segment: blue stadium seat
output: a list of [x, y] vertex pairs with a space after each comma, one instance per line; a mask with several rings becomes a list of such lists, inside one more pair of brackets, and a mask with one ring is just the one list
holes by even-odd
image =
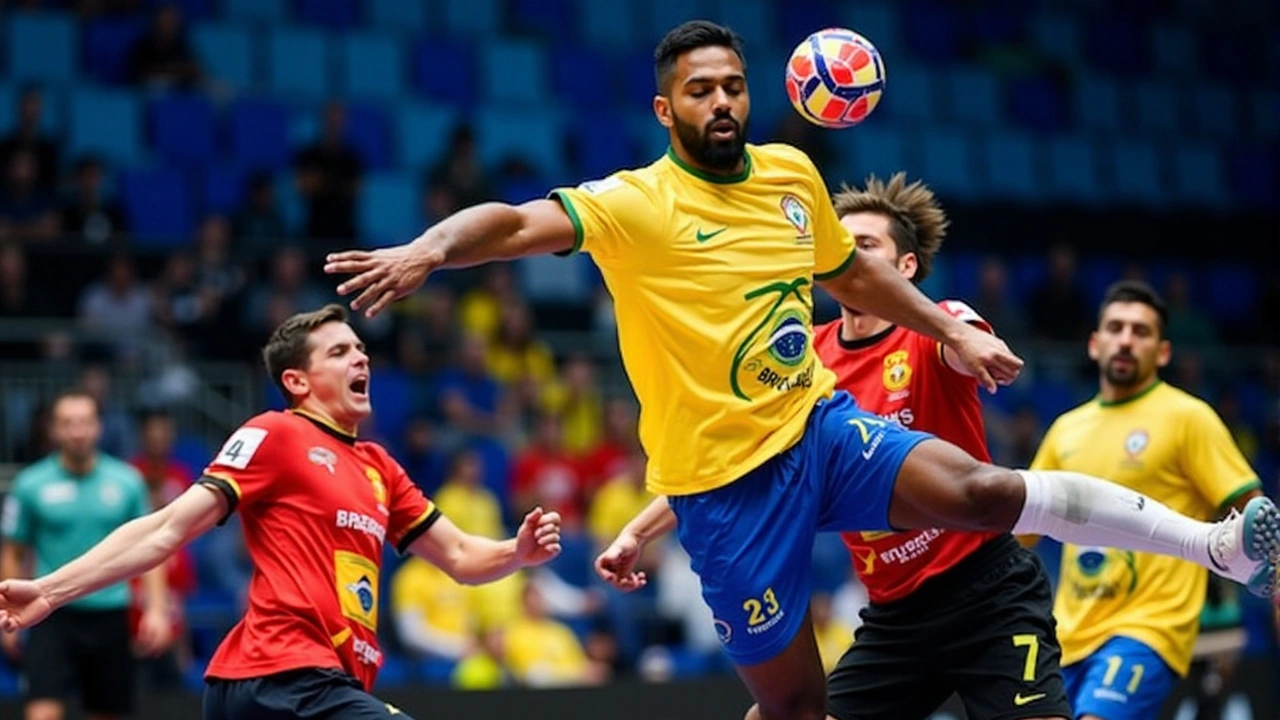
[[137, 244], [152, 246], [175, 246], [187, 242], [192, 228], [191, 199], [186, 177], [181, 171], [157, 169], [121, 171], [119, 182], [120, 197], [133, 239]]
[[1027, 134], [1008, 130], [993, 130], [987, 134], [985, 146], [988, 186], [993, 197], [1026, 201], [1041, 199], [1043, 188], [1036, 172], [1037, 165], [1032, 139]]
[[666, 152], [669, 146], [669, 132], [657, 122], [651, 110], [633, 110], [626, 113], [627, 130], [635, 146], [640, 164], [647, 164], [656, 160]]
[[771, 44], [774, 38], [776, 24], [774, 14], [777, 5], [769, 0], [707, 0], [705, 7], [708, 18], [731, 28], [743, 38], [747, 54], [754, 58], [757, 49]]
[[642, 36], [639, 43], [649, 50], [651, 57], [653, 48], [669, 30], [688, 20], [704, 18], [707, 14], [703, 4], [704, 0], [648, 0], [637, 5], [640, 14], [638, 21]]
[[1280, 128], [1280, 93], [1270, 90], [1258, 89], [1254, 91], [1252, 100], [1254, 125], [1253, 130], [1257, 138], [1261, 140], [1271, 140], [1275, 139]]
[[362, 21], [361, 12], [361, 5], [359, 0], [298, 0], [297, 11], [298, 19], [303, 22], [339, 31], [351, 29], [359, 25]]
[[778, 14], [775, 39], [789, 49], [793, 48], [814, 32], [828, 27], [839, 26], [841, 17], [839, 8], [846, 7], [852, 3], [824, 0], [806, 0], [806, 2], [781, 5], [782, 11]]
[[1186, 141], [1178, 142], [1174, 155], [1173, 194], [1176, 199], [1184, 203], [1197, 206], [1218, 207], [1226, 200], [1225, 178], [1219, 153], [1211, 146], [1200, 144], [1191, 144]]
[[637, 50], [628, 53], [622, 60], [621, 71], [621, 83], [624, 93], [622, 101], [624, 107], [633, 108], [650, 107], [656, 90], [652, 50]]
[[146, 6], [153, 11], [167, 5], [176, 5], [180, 10], [185, 21], [192, 24], [196, 21], [204, 21], [214, 16], [217, 9], [218, 0], [147, 0]]
[[608, 58], [600, 51], [589, 45], [556, 45], [551, 49], [550, 66], [551, 84], [555, 97], [584, 110], [614, 105], [616, 100], [616, 85], [611, 76], [612, 66]]
[[993, 73], [976, 67], [957, 66], [943, 72], [941, 76], [942, 91], [947, 99], [949, 117], [961, 124], [980, 127], [992, 127], [998, 124], [1000, 111], [1003, 105], [999, 80]]
[[509, 22], [515, 35], [539, 37], [557, 43], [576, 43], [576, 26], [573, 7], [570, 0], [509, 0]]
[[1280, 158], [1274, 150], [1264, 147], [1243, 145], [1232, 150], [1229, 156], [1229, 178], [1233, 199], [1240, 203], [1263, 208], [1274, 209], [1274, 204], [1280, 201], [1277, 197], [1277, 181], [1275, 168], [1280, 165]]
[[288, 107], [278, 102], [263, 100], [242, 100], [235, 103], [229, 111], [229, 149], [235, 161], [247, 170], [276, 170], [287, 166], [291, 159], [291, 148], [289, 134], [291, 115]]
[[1078, 119], [1084, 129], [1111, 134], [1117, 133], [1121, 126], [1119, 90], [1115, 81], [1095, 74], [1086, 73], [1075, 77], [1074, 102]]
[[1159, 205], [1163, 198], [1160, 177], [1158, 157], [1154, 146], [1146, 142], [1134, 140], [1121, 140], [1114, 143], [1112, 151], [1115, 185], [1115, 196], [1118, 200], [1135, 202], [1152, 206]]
[[1239, 122], [1239, 109], [1236, 97], [1231, 88], [1216, 83], [1199, 83], [1192, 88], [1191, 113], [1195, 131], [1216, 138], [1225, 139], [1234, 137], [1240, 131]]
[[1208, 287], [1208, 303], [1210, 312], [1221, 318], [1240, 318], [1249, 315], [1254, 309], [1254, 305], [1258, 290], [1258, 274], [1252, 267], [1230, 264], [1215, 264], [1209, 268], [1207, 281]]
[[347, 139], [352, 145], [366, 168], [374, 170], [384, 169], [392, 165], [392, 134], [391, 121], [386, 112], [381, 106], [363, 103], [353, 103], [347, 107]]
[[961, 43], [962, 17], [960, 9], [951, 4], [934, 0], [914, 0], [902, 4], [904, 16], [912, 19], [903, 28], [903, 39], [906, 47], [913, 56], [930, 63], [952, 63], [959, 59], [962, 50]]
[[[369, 384], [370, 402], [376, 410], [373, 417], [373, 424], [376, 432], [384, 437], [393, 438], [400, 437], [411, 418], [413, 411], [413, 399], [412, 382], [407, 373], [396, 368], [380, 368], [378, 370], [376, 381]], [[400, 237], [410, 237], [418, 231], [414, 230], [411, 234]]]
[[215, 142], [215, 119], [214, 110], [209, 100], [203, 95], [191, 93], [163, 95], [153, 100], [149, 109], [149, 122], [152, 147], [163, 158], [173, 165], [205, 165], [212, 161], [216, 153]]
[[1019, 46], [1029, 38], [1029, 34], [1031, 4], [1018, 0], [990, 0], [987, 2], [971, 5], [966, 10], [962, 25], [965, 29], [966, 41], [980, 46], [1009, 47]]
[[55, 13], [35, 13], [18, 11], [11, 14], [8, 21], [6, 62], [7, 78], [18, 81], [33, 80], [52, 83], [66, 83], [75, 80], [77, 65], [77, 28], [74, 20], [69, 14]]
[[1007, 90], [1007, 110], [1011, 118], [1019, 124], [1030, 129], [1041, 131], [1060, 131], [1066, 128], [1071, 121], [1062, 87], [1054, 78], [1042, 75], [1028, 75], [1011, 80]]
[[475, 52], [471, 44], [465, 41], [436, 39], [432, 38], [418, 42], [414, 52], [414, 81], [420, 93], [432, 99], [450, 103], [459, 107], [468, 107], [475, 102], [477, 70]]
[[68, 148], [70, 158], [89, 153], [98, 154], [114, 165], [121, 166], [136, 165], [143, 155], [142, 124], [137, 98], [131, 92], [82, 88], [72, 92], [69, 97]]
[[1121, 76], [1131, 77], [1143, 71], [1147, 65], [1147, 49], [1143, 33], [1147, 27], [1117, 13], [1095, 15], [1090, 19], [1087, 30], [1086, 45], [1090, 61], [1098, 68]]
[[267, 76], [268, 86], [277, 96], [311, 99], [326, 99], [330, 96], [329, 51], [329, 40], [322, 31], [309, 28], [270, 28], [267, 37]]
[[1102, 300], [1108, 287], [1122, 277], [1124, 273], [1124, 263], [1120, 260], [1113, 258], [1086, 257], [1079, 265], [1079, 281], [1085, 295], [1086, 303], [1091, 307], [1096, 307]]
[[1195, 37], [1188, 26], [1184, 24], [1160, 23], [1153, 25], [1150, 29], [1151, 56], [1155, 69], [1165, 73], [1174, 74], [1184, 78], [1194, 76], [1199, 68], [1199, 55]]
[[225, 17], [231, 20], [248, 21], [270, 25], [278, 25], [284, 23], [287, 18], [287, 0], [222, 0]]
[[1102, 200], [1107, 190], [1102, 187], [1096, 147], [1085, 136], [1054, 136], [1047, 140], [1049, 164], [1048, 188], [1051, 195], [1064, 200], [1090, 203]]
[[497, 34], [501, 31], [502, 7], [499, 0], [444, 0], [444, 9], [445, 31], [450, 36], [489, 37]]
[[906, 147], [901, 131], [886, 124], [861, 126], [849, 136], [849, 148], [851, 152], [846, 173], [850, 182], [860, 182], [873, 172], [881, 178], [887, 178], [902, 169], [911, 173], [913, 166], [908, 164], [906, 157]]
[[245, 194], [244, 174], [237, 166], [229, 164], [215, 164], [206, 168], [200, 180], [201, 188], [201, 205], [199, 209], [202, 214], [213, 213], [225, 215], [231, 215], [241, 207]]
[[[41, 88], [44, 97], [43, 110], [40, 126], [43, 132], [57, 136], [62, 134], [65, 123], [66, 108], [62, 98], [63, 94], [58, 88], [47, 86]], [[15, 84], [0, 80], [0, 136], [4, 136], [11, 132], [17, 121], [17, 116], [12, 110], [16, 105], [22, 88]]]
[[970, 140], [963, 131], [953, 128], [936, 128], [921, 133], [918, 144], [922, 177], [944, 197], [966, 198], [982, 197], [984, 193], [973, 167], [974, 161]]
[[609, 2], [600, 2], [596, 0], [576, 0], [576, 13], [579, 23], [579, 32], [585, 44], [597, 48], [624, 51], [650, 41], [638, 24], [639, 12], [633, 0], [616, 0]]
[[940, 92], [938, 76], [930, 69], [923, 66], [903, 63], [894, 67], [891, 74], [886, 67], [886, 88], [881, 100], [882, 111], [887, 111], [895, 120], [900, 118], [926, 124], [936, 123], [941, 115], [937, 106], [937, 100]]
[[372, 26], [380, 31], [411, 34], [422, 33], [428, 29], [428, 11], [427, 4], [423, 2], [405, 2], [405, 0], [371, 0], [368, 4], [368, 15]]
[[481, 50], [480, 67], [482, 73], [483, 97], [485, 101], [497, 103], [533, 103], [544, 102], [549, 99], [546, 54], [542, 45], [531, 41], [495, 40], [485, 43]]
[[1139, 130], [1148, 136], [1153, 135], [1164, 137], [1176, 136], [1179, 131], [1179, 122], [1181, 114], [1177, 106], [1174, 85], [1161, 81], [1144, 80], [1135, 84], [1134, 91], [1137, 107], [1137, 122]]
[[1081, 60], [1081, 51], [1082, 45], [1078, 23], [1074, 15], [1060, 11], [1041, 11], [1034, 16], [1031, 23], [1031, 35], [1037, 51], [1049, 59], [1075, 64]]
[[457, 123], [456, 114], [451, 107], [421, 103], [404, 103], [397, 110], [398, 160], [403, 167], [415, 170], [430, 168], [443, 157], [451, 132]]
[[489, 167], [500, 165], [508, 157], [519, 157], [530, 163], [544, 182], [557, 182], [563, 179], [562, 134], [560, 122], [554, 111], [525, 107], [517, 114], [502, 106], [484, 106], [476, 112], [476, 133], [480, 158]]
[[634, 148], [626, 131], [626, 120], [622, 115], [608, 111], [597, 111], [575, 115], [574, 125], [567, 129], [570, 138], [575, 144], [577, 159], [576, 174], [584, 178], [602, 177], [619, 169], [632, 166], [636, 161]]
[[344, 35], [338, 41], [339, 60], [338, 64], [340, 87], [347, 97], [393, 99], [403, 97], [406, 81], [406, 61], [400, 40], [390, 36], [369, 33]]
[[522, 259], [517, 268], [517, 275], [520, 286], [528, 300], [533, 303], [563, 303], [584, 304], [590, 302], [594, 287], [589, 281], [589, 276], [582, 266], [591, 264], [591, 259], [581, 253], [567, 258], [545, 255], [534, 256]]
[[134, 15], [104, 15], [90, 21], [84, 25], [84, 48], [82, 56], [86, 75], [99, 83], [112, 84], [121, 84], [132, 81], [131, 59], [133, 48], [149, 27], [149, 20], [145, 17]]
[[402, 241], [405, 237], [413, 237], [421, 231], [423, 225], [420, 212], [421, 200], [419, 189], [412, 176], [398, 173], [375, 173], [366, 175], [357, 204], [357, 225], [363, 245], [370, 246]]
[[208, 76], [237, 90], [244, 91], [256, 85], [253, 38], [247, 29], [238, 25], [201, 23], [191, 30], [191, 40], [194, 53]]

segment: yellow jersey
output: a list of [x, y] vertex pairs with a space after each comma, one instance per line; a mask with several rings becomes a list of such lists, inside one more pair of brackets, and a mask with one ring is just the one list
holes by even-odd
[[732, 482], [798, 442], [814, 404], [833, 393], [835, 378], [812, 350], [812, 283], [841, 274], [854, 257], [855, 243], [837, 219], [824, 182], [807, 156], [789, 145], [747, 145], [745, 168], [735, 176], [711, 176], [680, 161], [672, 151], [647, 167], [616, 173], [603, 179], [553, 191], [568, 213], [576, 232], [575, 249], [591, 254], [613, 296], [622, 361], [641, 405], [639, 434], [648, 458], [647, 487], [656, 494], [683, 495], [710, 490]]
[[582, 684], [588, 669], [588, 658], [582, 645], [574, 633], [567, 625], [550, 618], [535, 619], [526, 617], [514, 621], [506, 627], [504, 635], [505, 663], [520, 684], [539, 687]]
[[[1187, 516], [1208, 521], [1247, 492], [1260, 487], [1257, 477], [1233, 442], [1226, 426], [1207, 403], [1160, 381], [1130, 400], [1112, 403], [1095, 400], [1063, 414], [1052, 424], [1033, 462], [1032, 469], [1075, 471], [1104, 478], [1138, 491]], [[1174, 671], [1184, 676], [1189, 668], [1207, 588], [1207, 570], [1190, 562], [1158, 555], [1068, 544], [1064, 546], [1055, 612], [1064, 666], [1084, 660], [1112, 637], [1123, 636], [1150, 646]]]

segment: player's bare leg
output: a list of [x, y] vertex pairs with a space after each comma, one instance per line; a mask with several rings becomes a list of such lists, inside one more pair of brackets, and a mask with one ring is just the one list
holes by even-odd
[[826, 684], [810, 615], [806, 608], [805, 617], [792, 641], [782, 653], [767, 661], [753, 665], [736, 667], [737, 672], [756, 702], [746, 715], [747, 720], [836, 720], [826, 714]]

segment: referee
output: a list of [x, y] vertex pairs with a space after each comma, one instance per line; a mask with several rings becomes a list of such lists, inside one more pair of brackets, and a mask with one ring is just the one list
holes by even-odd
[[[51, 413], [51, 436], [57, 450], [19, 473], [5, 503], [0, 524], [4, 540], [0, 561], [0, 577], [25, 578], [50, 572], [93, 546], [118, 526], [150, 511], [145, 484], [132, 466], [97, 451], [102, 428], [95, 398], [81, 391], [67, 391], [55, 398]], [[66, 698], [78, 691], [88, 720], [110, 720], [132, 714], [135, 700], [134, 659], [127, 618], [130, 591], [123, 582], [87, 596], [54, 613], [47, 622], [31, 629], [23, 649], [16, 634], [0, 633], [5, 652], [24, 661], [25, 720], [63, 720]], [[146, 608], [139, 631], [139, 651], [152, 655], [167, 646], [171, 636], [162, 568], [146, 575]]]

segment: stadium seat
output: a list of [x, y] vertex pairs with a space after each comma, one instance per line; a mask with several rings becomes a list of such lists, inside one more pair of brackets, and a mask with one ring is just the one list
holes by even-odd
[[1079, 27], [1075, 16], [1061, 11], [1041, 11], [1034, 15], [1031, 22], [1031, 34], [1035, 49], [1048, 59], [1077, 65], [1081, 60], [1081, 44]]
[[398, 140], [397, 158], [403, 167], [415, 170], [425, 169], [432, 166], [444, 156], [451, 132], [457, 124], [457, 118], [453, 109], [447, 106], [414, 102], [402, 104], [398, 109], [396, 136]]
[[146, 4], [147, 8], [153, 11], [168, 5], [176, 5], [180, 10], [185, 20], [189, 23], [197, 21], [204, 21], [214, 16], [219, 4], [219, 0], [147, 0]]
[[656, 89], [652, 50], [642, 50], [636, 49], [622, 58], [620, 83], [624, 93], [622, 99], [623, 106], [629, 108], [650, 108]]
[[531, 41], [509, 40], [493, 40], [481, 47], [480, 64], [484, 101], [501, 104], [506, 103], [519, 104], [545, 102], [549, 96], [546, 54], [541, 44]]
[[[66, 108], [62, 100], [63, 93], [57, 88], [47, 86], [40, 89], [44, 97], [43, 110], [40, 126], [42, 131], [51, 135], [60, 136], [65, 125]], [[13, 111], [23, 88], [0, 79], [0, 136], [8, 135], [16, 125], [17, 117]]]
[[488, 37], [496, 35], [501, 31], [502, 7], [499, 0], [444, 0], [444, 9], [445, 31], [449, 37], [461, 36], [474, 37]]
[[151, 144], [160, 157], [172, 164], [182, 166], [205, 165], [212, 161], [216, 153], [215, 142], [216, 135], [214, 110], [209, 100], [203, 95], [191, 93], [163, 95], [153, 100], [149, 109], [149, 120]]
[[1083, 129], [1110, 134], [1118, 133], [1121, 126], [1120, 99], [1117, 84], [1113, 80], [1089, 73], [1075, 76], [1074, 101], [1077, 117]]
[[340, 90], [349, 98], [375, 98], [391, 100], [403, 97], [406, 81], [406, 61], [400, 40], [390, 36], [369, 33], [344, 35], [338, 41], [339, 60], [338, 65]]
[[215, 213], [229, 216], [241, 208], [245, 193], [244, 174], [237, 166], [228, 164], [216, 164], [206, 168], [200, 179], [201, 189], [201, 213]]
[[316, 100], [330, 97], [329, 42], [325, 34], [320, 30], [294, 27], [290, 28], [271, 28], [267, 35], [267, 76], [268, 88], [278, 97]]
[[1275, 169], [1280, 163], [1280, 158], [1274, 150], [1262, 147], [1244, 145], [1232, 150], [1229, 155], [1229, 176], [1232, 198], [1239, 203], [1261, 208], [1274, 209], [1275, 204], [1280, 201], [1277, 197], [1277, 181]]
[[1025, 128], [1041, 131], [1062, 131], [1071, 121], [1062, 87], [1056, 79], [1045, 75], [1028, 75], [1011, 80], [1007, 88], [1006, 96], [1009, 117]]
[[930, 64], [952, 63], [960, 59], [962, 19], [961, 11], [952, 4], [935, 0], [913, 0], [902, 4], [904, 16], [912, 19], [903, 28], [904, 45], [913, 56]]
[[580, 266], [592, 264], [590, 258], [580, 253], [567, 258], [543, 254], [522, 259], [517, 268], [517, 278], [526, 298], [534, 304], [543, 303], [583, 304], [590, 303], [594, 287], [589, 282], [589, 274]]
[[774, 39], [776, 25], [774, 14], [777, 5], [769, 0], [707, 0], [705, 5], [706, 17], [731, 28], [741, 36], [748, 55], [754, 58], [757, 49], [771, 44]]
[[1049, 171], [1047, 187], [1051, 195], [1065, 200], [1090, 203], [1101, 200], [1107, 191], [1101, 185], [1096, 146], [1084, 136], [1054, 136], [1047, 140]]
[[121, 172], [119, 181], [120, 197], [133, 239], [137, 244], [149, 246], [175, 246], [187, 242], [192, 228], [191, 200], [185, 175], [181, 171], [159, 169], [155, 170], [131, 170]]
[[1236, 136], [1240, 132], [1238, 99], [1231, 88], [1212, 83], [1196, 84], [1191, 90], [1191, 116], [1196, 131], [1220, 139], [1227, 139]]
[[427, 4], [422, 2], [406, 2], [402, 0], [370, 0], [367, 11], [371, 25], [379, 31], [412, 34], [422, 33], [428, 29], [427, 17], [428, 13]]
[[979, 127], [993, 127], [998, 124], [998, 114], [1002, 106], [1000, 81], [992, 72], [975, 67], [957, 66], [941, 73], [941, 88], [945, 98], [949, 117], [958, 124]]
[[993, 198], [1032, 201], [1042, 199], [1043, 186], [1035, 171], [1037, 166], [1032, 139], [1027, 134], [1008, 130], [993, 130], [988, 133], [984, 146], [987, 171], [987, 184]]
[[1108, 287], [1123, 277], [1124, 271], [1124, 263], [1118, 259], [1107, 257], [1086, 257], [1079, 265], [1078, 276], [1080, 285], [1084, 293], [1087, 305], [1094, 308], [1100, 304]]
[[640, 164], [647, 164], [656, 160], [666, 153], [670, 143], [668, 131], [657, 122], [651, 110], [634, 110], [626, 113], [628, 133], [636, 149]]
[[1154, 24], [1150, 29], [1151, 56], [1155, 69], [1168, 74], [1184, 77], [1195, 75], [1199, 64], [1199, 55], [1195, 37], [1186, 26], [1167, 23]]
[[1189, 144], [1186, 140], [1178, 143], [1174, 153], [1173, 194], [1174, 198], [1188, 205], [1211, 208], [1220, 206], [1227, 198], [1220, 154], [1213, 147], [1202, 144]]
[[669, 30], [688, 20], [706, 18], [707, 12], [703, 5], [705, 0], [646, 0], [638, 3], [639, 16], [638, 21], [642, 31], [641, 45], [649, 51], [651, 59], [653, 48]]
[[594, 48], [623, 51], [650, 43], [650, 39], [638, 24], [639, 12], [633, 0], [613, 0], [609, 2], [601, 2], [597, 0], [576, 0], [576, 14], [579, 24], [579, 31], [584, 43]]
[[1181, 116], [1176, 104], [1174, 85], [1162, 81], [1144, 80], [1133, 85], [1137, 108], [1137, 127], [1145, 136], [1170, 137], [1176, 136], [1179, 131], [1179, 120]]
[[123, 167], [137, 164], [143, 158], [142, 125], [137, 97], [130, 92], [82, 88], [71, 93], [69, 99], [68, 146], [69, 157], [75, 157], [90, 153], [99, 155], [114, 165]]
[[895, 119], [903, 119], [926, 124], [935, 124], [941, 116], [937, 104], [939, 93], [939, 77], [931, 70], [923, 66], [904, 63], [894, 67], [891, 75], [886, 67], [886, 89], [881, 101], [882, 107], [877, 112], [886, 111]]
[[458, 107], [470, 107], [476, 100], [476, 82], [477, 74], [475, 52], [471, 44], [461, 40], [443, 40], [434, 38], [417, 42], [414, 53], [414, 81], [420, 93], [432, 99], [452, 104]]
[[1159, 205], [1163, 198], [1157, 152], [1152, 144], [1135, 140], [1118, 140], [1112, 147], [1112, 165], [1115, 169], [1115, 195], [1117, 200], [1134, 202], [1151, 206]]
[[31, 80], [52, 83], [67, 83], [75, 80], [77, 65], [77, 29], [74, 19], [69, 14], [57, 13], [18, 12], [12, 12], [8, 20], [6, 61], [7, 77], [12, 80], [21, 81]]
[[860, 181], [873, 173], [885, 179], [902, 169], [913, 175], [917, 174], [906, 160], [906, 147], [901, 131], [884, 124], [861, 126], [856, 132], [850, 135], [849, 146], [851, 153], [848, 164], [850, 168], [846, 173], [850, 182]]
[[596, 109], [616, 104], [616, 84], [612, 78], [610, 61], [601, 51], [587, 45], [556, 45], [551, 49], [550, 64], [550, 75], [554, 96], [584, 110]]
[[967, 8], [962, 23], [965, 41], [979, 46], [996, 47], [1013, 47], [1021, 45], [1029, 38], [1030, 14], [1028, 10], [1031, 4], [1017, 0], [991, 0], [983, 3], [975, 4]]
[[1147, 65], [1146, 39], [1143, 34], [1146, 28], [1121, 14], [1095, 14], [1088, 23], [1086, 34], [1087, 55], [1092, 64], [1101, 70], [1125, 77], [1131, 77], [1143, 71]]
[[247, 29], [238, 25], [201, 23], [191, 30], [191, 40], [194, 52], [200, 63], [205, 74], [235, 90], [244, 91], [256, 86], [256, 75], [254, 57], [253, 37]]
[[353, 103], [347, 107], [347, 139], [351, 144], [367, 169], [378, 170], [388, 168], [392, 163], [392, 136], [391, 121], [384, 109], [378, 105], [363, 103]]
[[937, 192], [945, 198], [967, 198], [982, 197], [984, 193], [974, 169], [970, 141], [964, 131], [953, 128], [936, 128], [921, 133], [919, 144], [921, 174]]
[[241, 100], [234, 104], [229, 110], [229, 149], [234, 160], [247, 170], [276, 170], [287, 166], [291, 159], [289, 132], [291, 116], [288, 108], [281, 103], [264, 100]]
[[376, 381], [369, 384], [370, 402], [376, 410], [373, 416], [373, 424], [376, 433], [386, 438], [399, 438], [409, 423], [413, 412], [413, 400], [412, 383], [408, 375], [403, 371], [393, 367], [378, 369]]
[[571, 0], [511, 0], [509, 4], [509, 22], [515, 35], [537, 37], [559, 44], [576, 44], [576, 27]]
[[85, 75], [100, 83], [109, 84], [122, 84], [132, 81], [131, 59], [134, 46], [150, 27], [148, 18], [137, 15], [104, 15], [87, 22], [83, 28], [84, 49], [82, 55]]
[[1272, 90], [1255, 90], [1252, 98], [1253, 130], [1257, 139], [1267, 141], [1274, 140], [1280, 127], [1280, 94]]
[[222, 0], [224, 13], [228, 20], [247, 21], [269, 25], [281, 25], [287, 20], [287, 0]]
[[337, 31], [349, 30], [359, 25], [362, 21], [360, 0], [298, 0], [297, 9], [297, 14], [299, 21]]
[[508, 158], [518, 157], [529, 163], [544, 182], [555, 182], [564, 179], [560, 122], [554, 111], [524, 108], [517, 115], [500, 106], [485, 106], [476, 112], [476, 134], [480, 159], [487, 167], [498, 167]]
[[[566, 129], [576, 154], [576, 173], [583, 178], [596, 178], [605, 176], [619, 169], [632, 166], [638, 160], [630, 135], [626, 130], [625, 116], [607, 111], [597, 111], [579, 115], [574, 118], [574, 125]], [[647, 162], [650, 158], [645, 158], [641, 161]]]
[[402, 241], [405, 237], [413, 237], [421, 231], [423, 225], [420, 212], [421, 200], [418, 185], [411, 176], [398, 173], [384, 173], [374, 172], [365, 177], [357, 203], [357, 225], [363, 245], [370, 246]]
[[1215, 264], [1208, 269], [1208, 308], [1216, 317], [1237, 318], [1248, 316], [1252, 311], [1258, 289], [1257, 284], [1258, 276], [1250, 267], [1232, 264]]

